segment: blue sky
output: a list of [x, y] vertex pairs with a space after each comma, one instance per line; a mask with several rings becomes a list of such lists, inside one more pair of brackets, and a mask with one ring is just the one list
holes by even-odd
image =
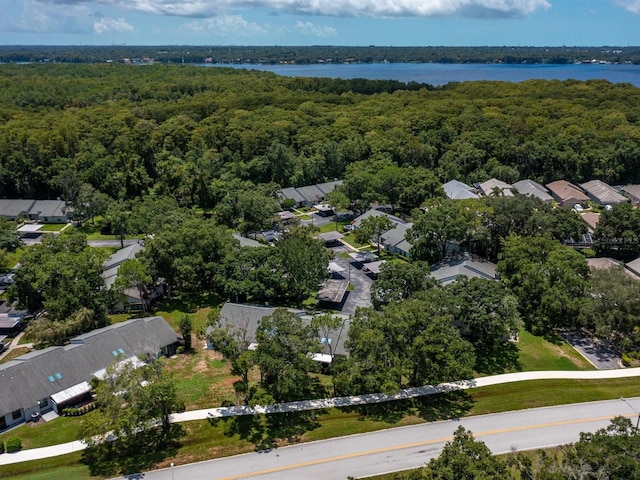
[[321, 45], [470, 46], [484, 45], [535, 46], [619, 46], [640, 45], [640, 0], [0, 0], [0, 45], [109, 45], [116, 44], [139, 45]]

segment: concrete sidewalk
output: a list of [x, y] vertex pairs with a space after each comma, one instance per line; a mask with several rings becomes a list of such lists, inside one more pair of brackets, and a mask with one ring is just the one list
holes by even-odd
[[[568, 380], [590, 380], [640, 377], [640, 368], [630, 368], [628, 369], [585, 371], [546, 371], [511, 373], [462, 381], [446, 383], [434, 386], [424, 386], [403, 390], [394, 394], [386, 394], [378, 393], [347, 397], [341, 397], [276, 404], [262, 407], [235, 406], [196, 410], [173, 414], [171, 418], [172, 422], [176, 423], [214, 418], [219, 418], [248, 415], [278, 413], [296, 411], [305, 411], [337, 407], [343, 407], [379, 403], [418, 397], [451, 391], [524, 381], [561, 379]], [[85, 444], [79, 441], [72, 441], [67, 443], [46, 447], [24, 450], [13, 454], [0, 454], [0, 465], [10, 464], [62, 455], [85, 449]]]

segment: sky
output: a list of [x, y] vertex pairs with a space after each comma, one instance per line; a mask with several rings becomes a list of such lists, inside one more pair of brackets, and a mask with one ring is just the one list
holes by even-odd
[[640, 46], [640, 0], [0, 0], [0, 45], [259, 45], [456, 46]]

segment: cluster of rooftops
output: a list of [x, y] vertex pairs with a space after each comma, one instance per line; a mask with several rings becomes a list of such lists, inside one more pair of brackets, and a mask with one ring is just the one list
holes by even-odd
[[571, 183], [565, 180], [558, 180], [544, 185], [529, 179], [522, 180], [511, 184], [494, 178], [471, 186], [457, 180], [451, 180], [443, 185], [445, 194], [448, 198], [457, 200], [478, 198], [482, 195], [487, 196], [513, 196], [515, 192], [537, 198], [546, 203], [550, 203], [555, 200], [562, 207], [572, 208], [577, 205], [591, 201], [603, 206], [614, 205], [631, 201], [634, 205], [640, 202], [640, 185], [611, 186], [600, 180], [593, 180], [577, 185]]
[[67, 206], [62, 199], [51, 200], [19, 199], [0, 199], [0, 216], [8, 220], [14, 220], [20, 217], [30, 220], [45, 223], [66, 223], [70, 220], [73, 209]]

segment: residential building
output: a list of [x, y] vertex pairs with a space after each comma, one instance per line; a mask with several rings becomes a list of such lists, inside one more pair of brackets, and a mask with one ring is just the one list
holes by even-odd
[[534, 197], [540, 199], [542, 202], [550, 204], [553, 200], [553, 198], [545, 187], [538, 183], [534, 181], [529, 179], [525, 179], [514, 183], [513, 186], [515, 190], [519, 193], [523, 195]]
[[411, 256], [410, 251], [413, 246], [406, 238], [407, 231], [413, 226], [413, 223], [406, 223], [402, 224], [396, 224], [394, 228], [385, 232], [381, 237], [381, 244], [387, 252], [400, 255], [410, 259]]
[[495, 178], [493, 178], [484, 182], [477, 184], [478, 189], [481, 191], [484, 196], [496, 196], [513, 197], [513, 191], [512, 193], [513, 186]]
[[[151, 285], [146, 287], [141, 291], [137, 288], [128, 288], [123, 292], [123, 296], [111, 307], [111, 312], [120, 312], [132, 310], [145, 311], [148, 309], [152, 300], [162, 293], [162, 285]], [[134, 243], [116, 252], [103, 263], [103, 276], [106, 287], [110, 290], [113, 286], [117, 277], [119, 268], [124, 261], [136, 258], [137, 254], [143, 250], [143, 246], [138, 243]]]
[[431, 266], [430, 276], [443, 285], [455, 282], [459, 277], [464, 276], [471, 278], [483, 278], [489, 280], [497, 280], [496, 268], [496, 264], [472, 254], [465, 252], [463, 253], [454, 255], [446, 258]]
[[70, 221], [73, 209], [66, 206], [65, 202], [61, 200], [6, 199], [0, 199], [0, 216], [10, 220], [14, 220], [21, 216], [28, 220], [44, 223], [66, 223]]
[[[243, 337], [248, 344], [251, 351], [257, 348], [256, 334], [260, 321], [265, 317], [273, 314], [277, 308], [259, 305], [241, 304], [227, 302], [221, 308], [219, 317], [223, 325], [229, 325], [232, 329], [242, 332]], [[333, 318], [338, 318], [343, 321], [337, 329], [318, 333], [318, 347], [316, 351], [310, 353], [313, 359], [322, 363], [330, 364], [334, 356], [344, 356], [348, 355], [343, 343], [347, 338], [350, 322], [349, 316], [340, 314], [332, 314]], [[287, 309], [301, 318], [304, 323], [308, 325], [314, 317], [302, 310], [294, 309]], [[208, 337], [213, 332], [213, 327], [209, 327], [206, 333]], [[213, 345], [207, 337], [207, 348], [212, 349]]]
[[580, 184], [581, 187], [593, 201], [601, 205], [614, 205], [622, 203], [626, 203], [628, 199], [614, 188], [599, 180], [592, 180], [588, 182]]
[[114, 362], [123, 359], [139, 363], [141, 359], [149, 355], [156, 356], [174, 354], [179, 337], [161, 316], [134, 319], [108, 326], [73, 338], [68, 345], [36, 350], [18, 357], [0, 365], [0, 430], [1, 430], [51, 410], [61, 414], [64, 408], [75, 405], [85, 400], [90, 393], [89, 381]]
[[559, 181], [552, 182], [546, 185], [551, 194], [561, 207], [569, 208], [573, 208], [575, 205], [588, 202], [589, 198], [579, 187], [565, 180], [557, 180]]
[[401, 224], [406, 224], [406, 221], [398, 217], [384, 212], [380, 210], [375, 209], [371, 209], [354, 219], [352, 224], [356, 228], [358, 228], [363, 220], [370, 217], [381, 216], [386, 216], [392, 223], [396, 225]]
[[456, 200], [460, 200], [478, 198], [477, 192], [475, 188], [457, 180], [451, 180], [443, 185], [443, 187], [445, 194], [448, 198]]
[[66, 206], [65, 202], [59, 199], [57, 200], [36, 200], [27, 215], [28, 219], [31, 220], [42, 223], [66, 223], [70, 221], [73, 209]]
[[280, 196], [284, 199], [290, 199], [294, 200], [296, 206], [311, 206], [322, 202], [330, 192], [334, 190], [338, 186], [342, 184], [342, 179], [330, 182], [326, 182], [314, 185], [295, 187], [291, 187], [283, 188], [280, 192]]
[[625, 196], [630, 199], [633, 205], [640, 205], [640, 185], [629, 185], [622, 187], [622, 191]]
[[8, 220], [16, 220], [20, 215], [27, 219], [27, 215], [36, 200], [30, 199], [0, 199], [0, 216]]
[[593, 212], [586, 212], [581, 214], [580, 215], [581, 219], [586, 223], [589, 228], [589, 232], [592, 233], [594, 232], [600, 219], [601, 214]]

